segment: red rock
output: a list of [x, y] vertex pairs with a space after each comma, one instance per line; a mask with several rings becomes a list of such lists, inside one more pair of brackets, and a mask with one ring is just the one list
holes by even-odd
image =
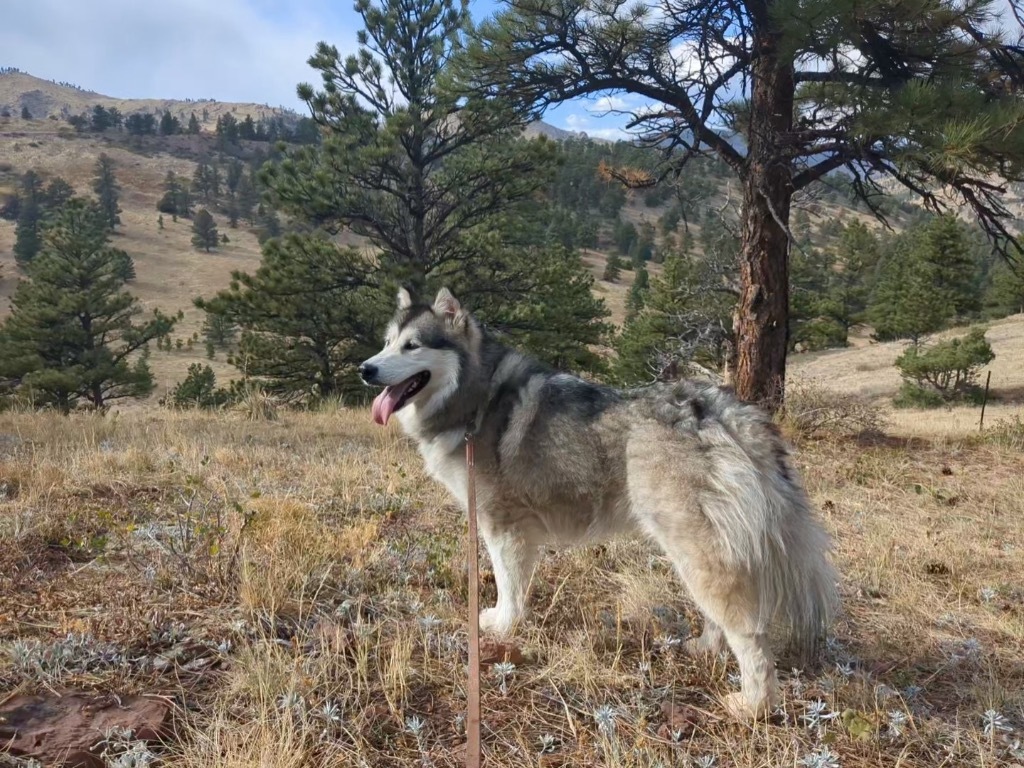
[[483, 668], [500, 662], [510, 662], [518, 666], [524, 663], [525, 657], [521, 649], [516, 645], [488, 638], [480, 638], [480, 663]]
[[701, 713], [688, 705], [666, 701], [661, 703], [661, 710], [666, 722], [660, 726], [657, 733], [659, 737], [668, 741], [678, 741], [691, 735], [701, 719]]
[[168, 704], [161, 700], [139, 696], [118, 697], [111, 695], [69, 692], [61, 696], [47, 695], [18, 695], [5, 702], [0, 708], [0, 740], [13, 756], [34, 758], [47, 766], [63, 766], [67, 768], [104, 768], [100, 755], [103, 746], [96, 747], [108, 730], [115, 727], [131, 729], [136, 739], [155, 742], [166, 731], [170, 713]]

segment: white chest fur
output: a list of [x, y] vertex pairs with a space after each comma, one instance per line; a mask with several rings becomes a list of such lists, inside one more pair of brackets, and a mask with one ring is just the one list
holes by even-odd
[[420, 452], [424, 460], [427, 471], [434, 478], [446, 486], [464, 510], [467, 504], [467, 472], [465, 462], [465, 446], [464, 430], [456, 429], [442, 434], [428, 441], [420, 441]]

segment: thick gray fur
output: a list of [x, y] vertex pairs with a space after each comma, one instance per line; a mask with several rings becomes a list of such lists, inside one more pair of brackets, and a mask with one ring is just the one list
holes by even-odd
[[417, 443], [429, 472], [466, 506], [465, 431], [475, 431], [479, 526], [492, 562], [498, 589], [498, 604], [480, 614], [483, 630], [507, 635], [525, 615], [529, 584], [540, 546], [586, 544], [617, 535], [646, 535], [666, 553], [706, 619], [704, 633], [686, 644], [693, 653], [716, 653], [728, 644], [741, 666], [742, 692], [728, 697], [726, 707], [738, 717], [760, 716], [778, 704], [779, 694], [768, 631], [782, 629], [795, 649], [808, 658], [819, 644], [835, 610], [837, 575], [828, 559], [829, 539], [817, 520], [780, 433], [764, 411], [739, 401], [728, 388], [690, 381], [619, 391], [556, 371], [504, 345], [477, 322], [448, 291], [442, 290], [432, 306], [419, 305], [404, 293], [383, 350], [365, 363], [375, 371], [369, 384], [394, 385], [422, 371], [430, 371], [430, 383], [394, 415]]

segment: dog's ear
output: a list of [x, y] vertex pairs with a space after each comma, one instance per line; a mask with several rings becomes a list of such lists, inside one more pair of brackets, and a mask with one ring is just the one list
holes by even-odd
[[399, 310], [404, 310], [410, 308], [414, 302], [408, 289], [402, 286], [397, 293], [397, 305]]
[[446, 287], [442, 287], [438, 292], [435, 299], [434, 306], [435, 313], [447, 317], [453, 317], [461, 310], [461, 304]]
[[436, 296], [433, 309], [436, 314], [441, 316], [444, 320], [455, 328], [461, 328], [465, 326], [468, 314], [461, 306], [460, 302], [456, 298], [446, 287], [442, 287], [438, 292]]

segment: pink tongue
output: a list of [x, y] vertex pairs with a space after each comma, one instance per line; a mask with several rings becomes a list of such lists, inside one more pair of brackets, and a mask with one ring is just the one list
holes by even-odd
[[372, 406], [372, 415], [374, 422], [380, 425], [385, 425], [396, 408], [402, 396], [412, 382], [412, 378], [397, 385], [386, 387], [374, 400]]

